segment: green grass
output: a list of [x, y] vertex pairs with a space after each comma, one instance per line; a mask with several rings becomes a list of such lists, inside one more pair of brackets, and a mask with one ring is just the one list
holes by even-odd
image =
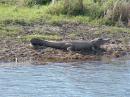
[[[24, 0], [17, 0], [17, 1], [17, 3], [13, 5], [9, 5], [7, 1], [6, 0], [2, 0], [5, 1], [5, 4], [1, 4], [0, 7], [0, 22], [6, 22], [6, 23], [10, 22], [21, 23], [21, 24], [37, 22], [47, 22], [53, 24], [57, 24], [57, 23], [66, 21], [69, 22], [77, 22], [98, 25], [102, 25], [106, 24], [107, 25], [114, 25], [119, 22], [118, 21], [119, 19], [126, 22], [126, 18], [128, 18], [129, 13], [130, 12], [125, 10], [128, 9], [130, 4], [127, 0], [105, 0], [104, 2], [100, 2], [100, 0], [95, 0], [95, 2], [92, 0], [83, 0], [83, 6], [82, 13], [80, 13], [81, 10], [80, 5], [78, 0], [69, 0], [68, 2], [69, 5], [66, 7], [63, 1], [59, 1], [59, 2], [53, 5], [51, 4], [42, 6], [38, 5], [35, 5], [31, 7], [29, 7], [22, 5], [22, 2], [24, 2]], [[106, 16], [104, 16], [104, 14], [106, 11]], [[15, 2], [16, 0], [12, 0]], [[120, 8], [117, 6], [121, 6]], [[119, 16], [121, 15], [122, 17]], [[32, 0], [28, 0], [30, 1]], [[108, 12], [109, 10], [109, 14]]]
[[11, 21], [15, 22], [16, 21], [20, 21], [29, 22], [34, 21], [41, 18], [42, 15], [43, 17], [45, 7], [44, 6], [39, 8], [35, 7], [30, 8], [26, 7], [22, 7], [12, 6], [8, 6], [0, 5], [0, 22]]
[[39, 6], [41, 7], [35, 6], [30, 8], [28, 7], [20, 7], [8, 5], [0, 5], [0, 24], [2, 23], [4, 24], [13, 23], [26, 24], [30, 24], [35, 22], [46, 23], [54, 24], [58, 24], [66, 22], [76, 22], [90, 24], [100, 24], [100, 21], [97, 21], [97, 19], [91, 19], [91, 17], [85, 16], [73, 16], [61, 15], [63, 14], [59, 15], [55, 15], [49, 14], [46, 12], [48, 7], [49, 6]]
[[36, 34], [34, 35], [30, 35], [24, 36], [20, 39], [23, 41], [29, 41], [33, 38], [38, 38], [46, 40], [61, 40], [61, 37], [57, 35], [42, 35]]
[[[54, 25], [60, 25], [60, 24], [68, 22], [68, 23], [72, 22], [76, 23], [80, 23], [94, 25], [111, 25], [111, 20], [110, 22], [105, 18], [94, 18], [94, 15], [92, 16], [93, 13], [91, 13], [90, 12], [91, 11], [95, 12], [97, 7], [97, 10], [99, 8], [97, 4], [95, 8], [91, 9], [93, 7], [87, 6], [90, 11], [89, 11], [88, 11], [89, 13], [84, 15], [74, 15], [56, 14], [52, 14], [48, 13], [48, 9], [53, 5], [37, 6], [29, 7], [13, 5], [4, 4], [0, 4], [0, 36], [15, 36], [19, 34], [19, 32], [24, 30], [19, 27], [14, 25], [20, 25], [24, 26], [33, 24], [37, 24], [48, 23]], [[39, 37], [44, 39], [55, 40], [59, 40], [62, 38], [58, 35], [40, 35], [36, 33], [36, 35], [31, 35], [23, 36], [22, 39], [28, 41], [32, 38], [35, 37]], [[107, 28], [102, 30], [102, 32], [105, 31], [110, 33], [125, 32], [130, 32], [130, 30], [127, 28], [111, 27], [107, 27]], [[89, 4], [92, 6], [92, 2], [93, 1], [89, 0], [90, 1], [86, 3], [89, 5]], [[76, 37], [77, 36], [72, 33], [70, 36], [73, 38], [74, 37]], [[101, 12], [97, 12], [96, 14], [100, 13]], [[104, 6], [106, 10], [106, 8], [108, 7]], [[99, 10], [102, 11], [102, 10], [103, 9]]]
[[16, 26], [13, 26], [9, 25], [11, 26], [0, 25], [0, 37], [8, 37], [6, 36], [10, 37], [18, 35], [21, 30], [22, 32], [22, 29], [21, 28]]
[[103, 30], [110, 33], [120, 33], [125, 32], [130, 33], [130, 29], [128, 28], [116, 27], [109, 27], [106, 29]]

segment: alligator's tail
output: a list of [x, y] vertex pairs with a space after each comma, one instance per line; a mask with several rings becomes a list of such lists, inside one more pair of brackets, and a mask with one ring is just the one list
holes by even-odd
[[36, 38], [32, 38], [30, 41], [33, 46], [46, 46], [47, 42], [47, 41]]

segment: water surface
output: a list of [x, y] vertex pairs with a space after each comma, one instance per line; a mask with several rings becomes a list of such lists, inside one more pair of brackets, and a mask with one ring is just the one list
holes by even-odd
[[3, 97], [130, 97], [130, 61], [114, 60], [114, 61], [107, 64], [102, 62], [90, 62], [70, 63], [50, 63], [46, 65], [29, 65], [28, 63], [24, 64], [6, 63], [1, 63], [0, 66], [0, 96]]

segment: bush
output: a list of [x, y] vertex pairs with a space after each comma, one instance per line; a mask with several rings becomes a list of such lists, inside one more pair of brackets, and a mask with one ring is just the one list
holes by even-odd
[[68, 3], [66, 4], [64, 4], [65, 14], [72, 15], [83, 15], [84, 13], [84, 9], [83, 0], [68, 0]]
[[64, 4], [64, 2], [62, 1], [60, 1], [54, 4], [50, 4], [48, 7], [47, 13], [52, 14], [58, 15], [63, 14], [65, 13]]
[[48, 13], [53, 14], [59, 14], [57, 15], [61, 14], [70, 15], [76, 15], [74, 16], [79, 15], [85, 15], [89, 16], [93, 19], [94, 18], [100, 18], [102, 15], [102, 18], [105, 10], [102, 2], [99, 3], [99, 2], [94, 3], [92, 0], [91, 1], [89, 0], [66, 0], [66, 2], [64, 1], [59, 1], [59, 2], [52, 5], [49, 5], [48, 9]]
[[72, 16], [83, 15], [87, 17], [89, 17], [90, 21], [97, 20], [98, 22], [97, 18], [98, 20], [99, 18], [99, 22], [104, 24], [113, 25], [117, 24], [122, 25], [127, 24], [130, 13], [130, 0], [60, 0], [54, 4], [52, 4], [48, 5], [47, 9], [47, 13], [57, 15], [63, 14], [64, 15], [70, 15]]
[[67, 0], [66, 2], [64, 1], [58, 1], [58, 2], [54, 4], [49, 6], [48, 9], [48, 13], [53, 14], [58, 14], [59, 16], [59, 14], [74, 15], [80, 15], [84, 14], [83, 5], [81, 1], [81, 3], [77, 2], [80, 0]]
[[43, 5], [51, 2], [51, 0], [24, 0], [26, 5], [32, 7], [30, 6], [37, 5]]
[[86, 15], [91, 17], [92, 19], [99, 18], [103, 17], [104, 13], [104, 10], [102, 6], [98, 6], [100, 5], [97, 3], [93, 3], [91, 4], [86, 6], [86, 12], [87, 10]]
[[112, 22], [119, 23], [127, 24], [130, 13], [130, 2], [127, 0], [116, 0], [116, 2], [107, 10], [106, 17], [112, 21]]
[[0, 0], [0, 3], [3, 4], [15, 4], [16, 2], [16, 0]]
[[47, 4], [51, 2], [51, 0], [0, 0], [0, 3], [4, 4], [8, 4], [12, 5], [10, 4], [17, 5], [25, 5], [30, 7], [34, 5], [42, 5]]

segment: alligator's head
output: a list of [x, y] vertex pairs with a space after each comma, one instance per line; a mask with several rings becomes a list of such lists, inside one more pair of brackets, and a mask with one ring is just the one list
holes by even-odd
[[100, 46], [99, 47], [104, 44], [109, 42], [110, 40], [110, 38], [105, 38], [107, 39], [103, 38], [97, 38], [91, 41], [93, 45], [98, 46], [96, 47]]

